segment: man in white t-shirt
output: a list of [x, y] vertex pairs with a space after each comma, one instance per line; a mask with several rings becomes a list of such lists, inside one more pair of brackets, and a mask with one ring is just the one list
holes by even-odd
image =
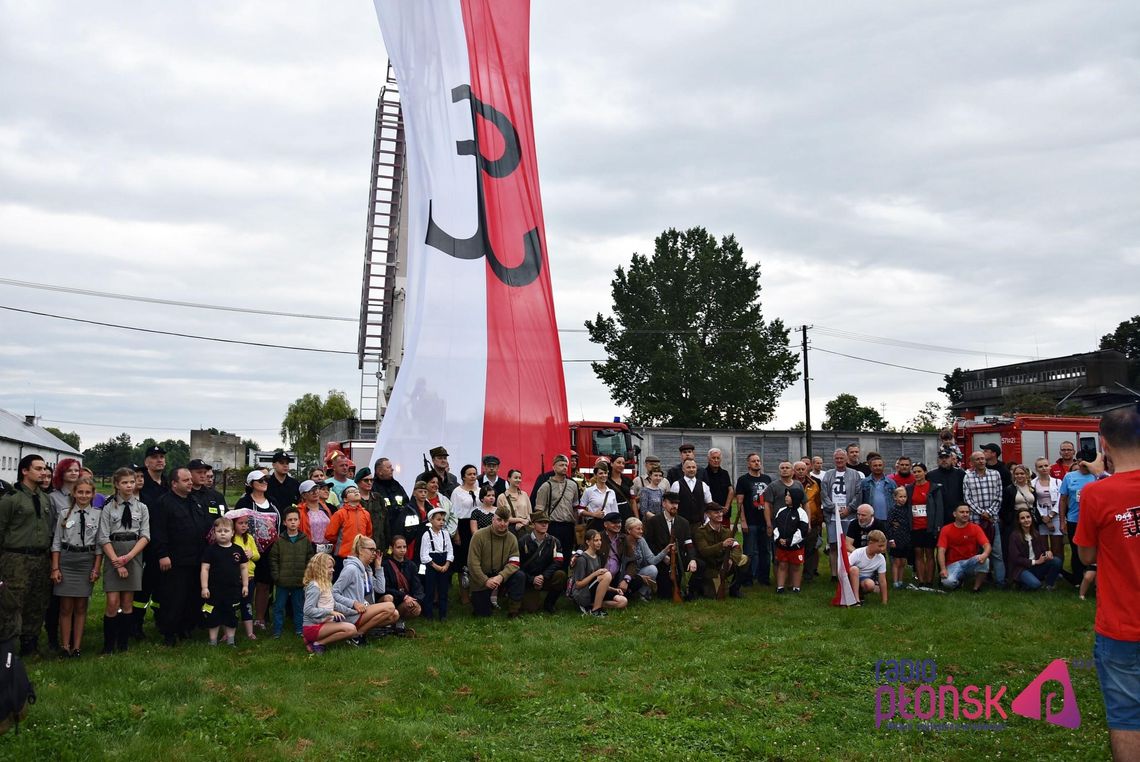
[[855, 593], [857, 601], [856, 605], [861, 605], [863, 593], [880, 592], [883, 605], [888, 603], [887, 569], [885, 552], [887, 548], [887, 537], [882, 531], [874, 530], [869, 534], [867, 545], [852, 551], [849, 555], [850, 568], [849, 572], [852, 588]]

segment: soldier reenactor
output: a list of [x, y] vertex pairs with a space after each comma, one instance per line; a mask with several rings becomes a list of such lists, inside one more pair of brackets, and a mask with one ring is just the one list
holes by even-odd
[[[715, 597], [720, 584], [729, 584], [729, 595], [738, 598], [743, 596], [740, 590], [743, 575], [739, 571], [747, 565], [748, 559], [742, 552], [742, 548], [733, 535], [732, 529], [723, 523], [724, 507], [711, 501], [706, 504], [706, 522], [693, 531], [693, 537], [698, 554], [704, 563], [703, 578], [703, 592], [708, 597]], [[727, 563], [728, 570], [725, 579], [721, 579], [722, 568]]]
[[42, 456], [29, 453], [19, 461], [19, 482], [12, 493], [0, 499], [0, 641], [10, 648], [18, 635], [20, 656], [34, 653], [51, 595], [50, 562], [50, 548], [53, 536], [52, 516], [48, 496], [40, 489], [45, 475], [50, 473]]

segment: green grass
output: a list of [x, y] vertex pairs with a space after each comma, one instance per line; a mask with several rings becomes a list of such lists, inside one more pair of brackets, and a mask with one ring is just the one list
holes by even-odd
[[567, 607], [557, 615], [475, 621], [455, 603], [448, 625], [417, 622], [418, 640], [386, 638], [360, 649], [339, 645], [320, 658], [308, 656], [294, 636], [212, 649], [194, 642], [171, 650], [149, 642], [121, 655], [99, 658], [101, 605], [94, 600], [81, 660], [32, 659], [28, 668], [40, 699], [19, 731], [0, 738], [3, 759], [441, 759], [690, 759], [713, 758], [800, 759], [1100, 759], [1108, 756], [1103, 707], [1093, 670], [1070, 670], [1083, 722], [1076, 732], [1011, 715], [1001, 732], [902, 732], [874, 729], [874, 663], [889, 658], [935, 659], [940, 677], [952, 673], [956, 684], [1008, 685], [1004, 706], [1054, 658], [1091, 659], [1093, 601], [1079, 601], [1069, 588], [1038, 595], [991, 591], [981, 594], [894, 593], [888, 608], [873, 602], [860, 609], [841, 610], [828, 606], [833, 587], [824, 578], [800, 596], [775, 596], [769, 588], [748, 590], [744, 600], [641, 604], [603, 620], [582, 618]]

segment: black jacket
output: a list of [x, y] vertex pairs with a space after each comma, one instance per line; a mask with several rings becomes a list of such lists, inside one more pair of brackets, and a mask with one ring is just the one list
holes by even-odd
[[157, 510], [150, 512], [151, 529], [155, 558], [169, 557], [175, 567], [197, 566], [207, 545], [206, 538], [214, 518], [200, 509], [196, 502], [189, 496], [183, 498], [172, 492], [167, 492], [159, 499]]
[[[399, 606], [408, 595], [422, 603], [426, 597], [418, 572], [417, 565], [407, 556], [403, 562], [398, 562], [390, 556], [383, 559], [382, 567], [385, 577], [385, 594], [392, 595], [394, 605]], [[403, 576], [406, 586], [402, 588], [398, 585], [397, 568]]]
[[555, 572], [561, 569], [563, 556], [559, 541], [553, 535], [547, 534], [541, 545], [535, 540], [533, 533], [528, 533], [520, 540], [520, 570], [525, 576], [528, 585], [532, 583], [535, 577], [540, 576], [547, 580]]
[[[696, 550], [692, 540], [691, 526], [685, 518], [679, 515], [674, 519], [673, 532], [676, 543], [679, 564], [683, 567], [687, 566], [689, 561], [696, 559]], [[654, 554], [660, 553], [671, 541], [668, 525], [663, 512], [655, 515], [645, 523], [644, 537]], [[661, 564], [668, 566], [669, 561], [668, 555]]]

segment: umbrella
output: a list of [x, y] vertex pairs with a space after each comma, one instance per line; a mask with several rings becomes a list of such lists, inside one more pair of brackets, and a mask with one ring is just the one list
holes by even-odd
[[278, 536], [278, 514], [274, 512], [261, 512], [246, 508], [231, 510], [225, 513], [225, 517], [235, 521], [240, 518], [248, 517], [250, 521], [249, 529], [255, 540], [259, 553], [264, 553], [276, 540]]

